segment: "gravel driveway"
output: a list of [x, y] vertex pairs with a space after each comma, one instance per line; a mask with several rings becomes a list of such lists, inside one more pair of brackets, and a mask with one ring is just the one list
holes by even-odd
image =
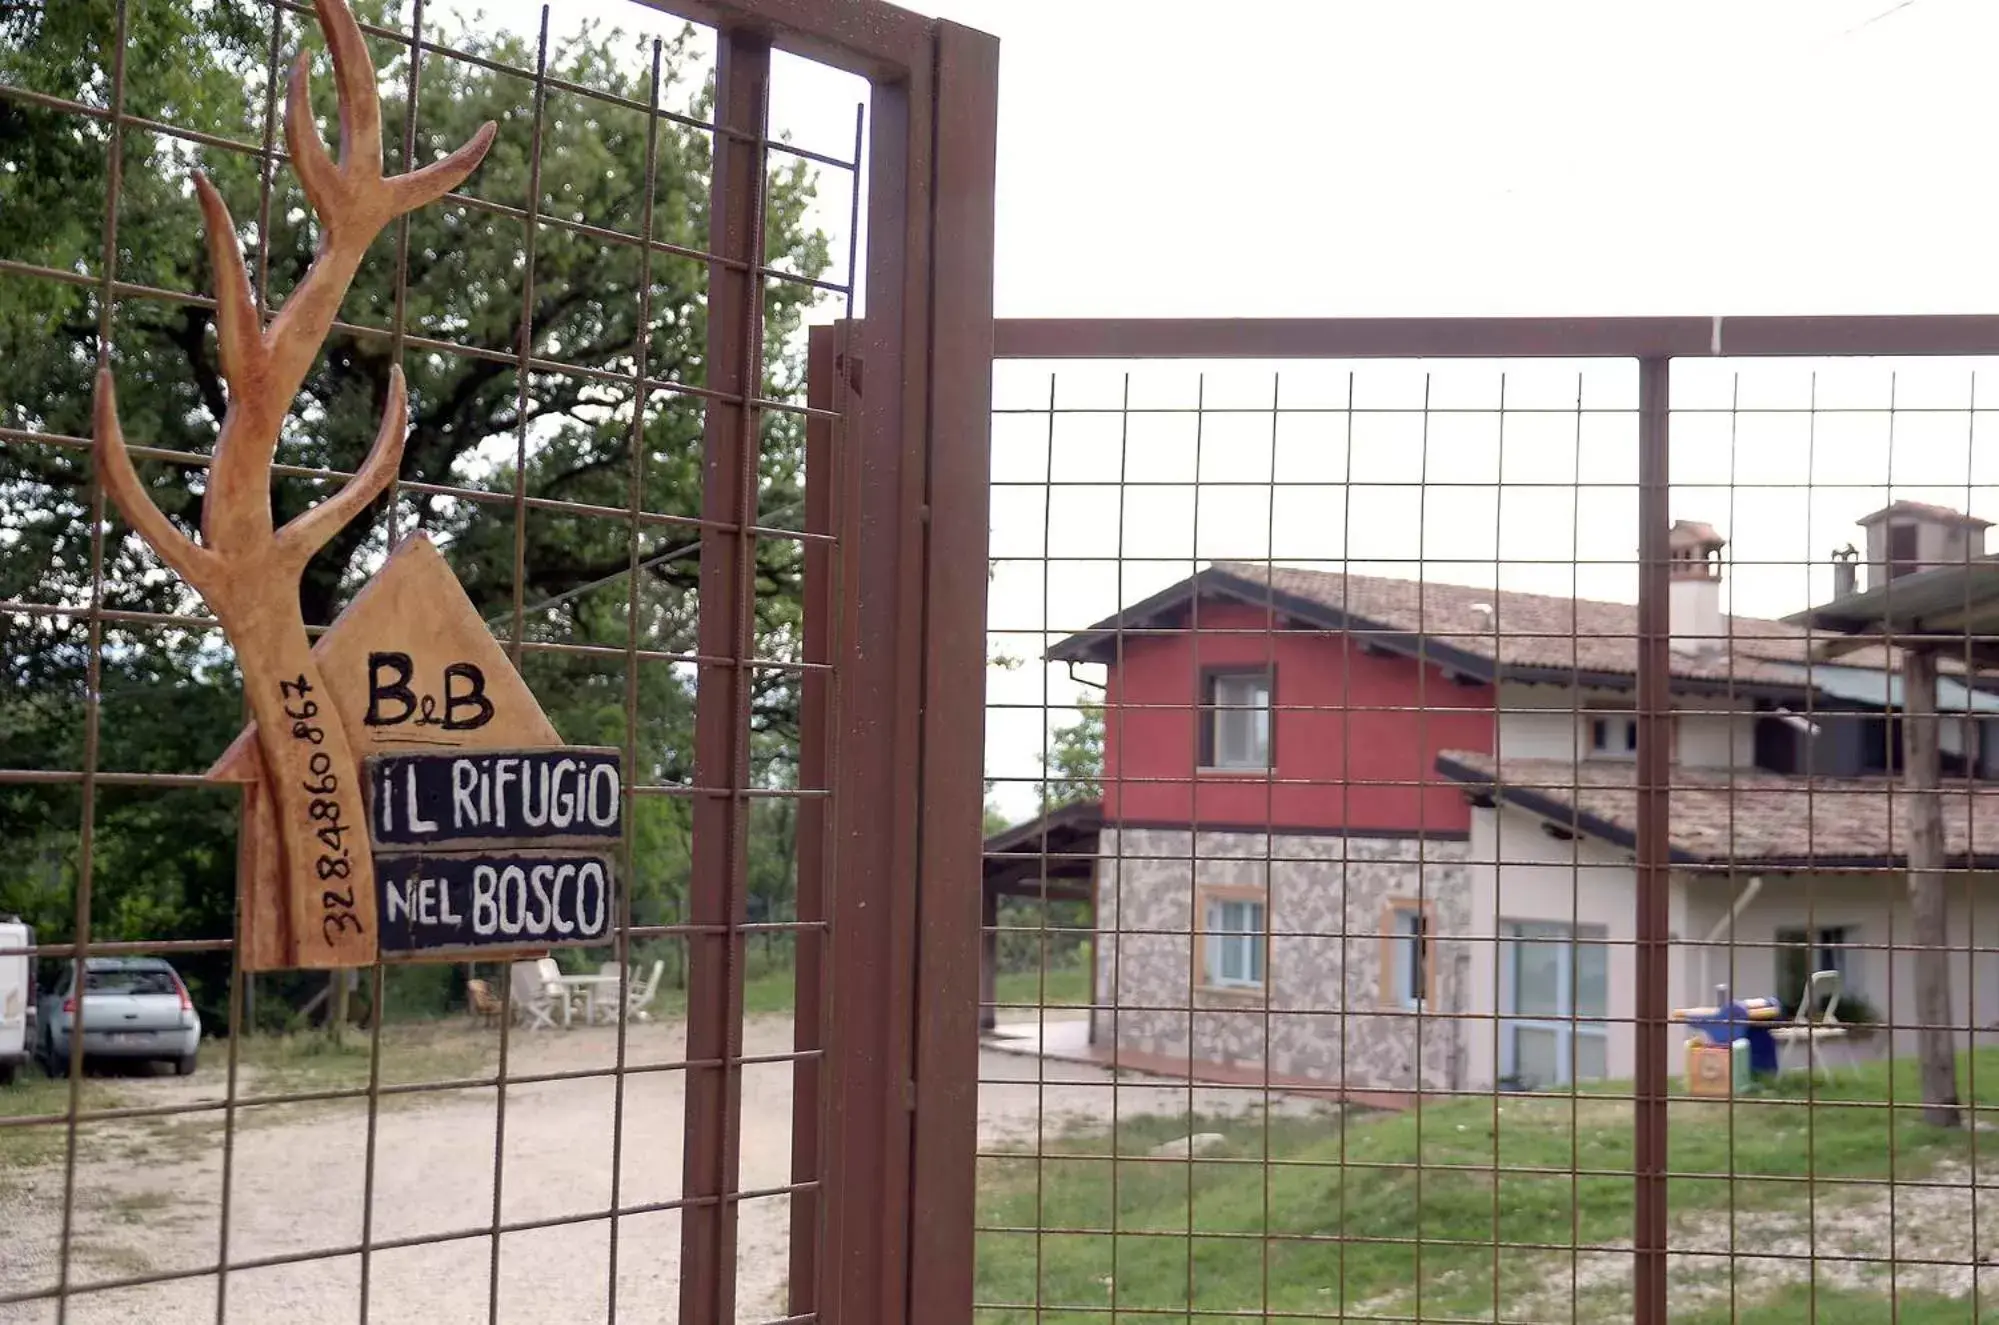
[[[87, 1129], [80, 1149], [72, 1278], [87, 1281], [214, 1264], [217, 1256], [222, 1171], [220, 1114], [186, 1120], [100, 1124]], [[366, 1111], [360, 1101], [263, 1107], [238, 1114], [230, 1253], [237, 1261], [359, 1243], [363, 1230]], [[493, 1220], [494, 1091], [399, 1099], [379, 1112], [372, 1237], [377, 1241], [475, 1229]], [[514, 1086], [507, 1091], [501, 1218], [520, 1222], [607, 1208], [611, 1199], [614, 1082], [604, 1078]], [[608, 1220], [505, 1235], [498, 1263], [499, 1320], [531, 1325], [605, 1320], [610, 1269]], [[442, 1325], [487, 1321], [493, 1241], [481, 1236], [373, 1253], [369, 1266], [368, 1321]], [[1110, 1115], [1109, 1076], [1101, 1070], [986, 1051], [980, 1105], [983, 1144], [1032, 1143], [1038, 1126]], [[246, 1324], [359, 1320], [360, 1257], [353, 1255], [231, 1273], [225, 1319]], [[651, 1072], [626, 1077], [621, 1204], [666, 1201], [680, 1195], [684, 1080], [679, 1072]], [[53, 1283], [63, 1187], [60, 1168], [0, 1173], [0, 1292]], [[617, 1318], [621, 1323], [677, 1320], [678, 1214], [626, 1216], [619, 1225]], [[751, 1064], [744, 1073], [741, 1181], [747, 1189], [789, 1181], [791, 1066]], [[781, 1315], [789, 1207], [779, 1198], [746, 1202], [740, 1215], [739, 1320]], [[71, 1322], [214, 1322], [217, 1281], [202, 1275], [178, 1282], [84, 1294], [71, 1300]], [[510, 1071], [527, 1073], [604, 1066], [615, 1061], [615, 1031], [597, 1028], [512, 1038]], [[219, 1097], [225, 1083], [218, 1053], [195, 1078], [121, 1081], [118, 1091], [132, 1105]], [[682, 1058], [680, 1026], [632, 1027], [627, 1063], [668, 1062]], [[1188, 1102], [1185, 1088], [1120, 1086], [1119, 1112], [1181, 1112]], [[745, 1030], [748, 1054], [784, 1052], [792, 1042], [789, 1020], [760, 1017]], [[0, 1305], [0, 1323], [54, 1321], [54, 1303]]]

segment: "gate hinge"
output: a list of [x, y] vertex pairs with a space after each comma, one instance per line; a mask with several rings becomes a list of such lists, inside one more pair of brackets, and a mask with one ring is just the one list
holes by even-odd
[[861, 393], [864, 362], [860, 356], [849, 352], [844, 352], [835, 355], [835, 369], [843, 378], [848, 388], [856, 394]]

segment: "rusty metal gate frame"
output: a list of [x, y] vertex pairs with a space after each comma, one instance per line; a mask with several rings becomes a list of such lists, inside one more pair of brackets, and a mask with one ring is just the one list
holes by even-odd
[[[228, 1155], [237, 1104], [234, 1047], [227, 1099], [213, 1105], [87, 1110], [73, 1087], [66, 1115], [8, 1118], [6, 1124], [68, 1126], [61, 1275], [53, 1288], [5, 1296], [5, 1302], [53, 1299], [60, 1316], [75, 1293], [215, 1275], [217, 1320], [226, 1314], [228, 1274], [254, 1266], [359, 1254], [363, 1320], [371, 1249], [490, 1236], [495, 1318], [501, 1236], [508, 1231], [663, 1209], [681, 1211], [681, 1320], [734, 1320], [737, 1206], [749, 1197], [789, 1195], [793, 1211], [788, 1320], [876, 1325], [961, 1318], [971, 1303], [977, 902], [960, 884], [977, 869], [982, 712], [953, 699], [982, 667], [998, 43], [988, 35], [872, 0], [632, 0], [717, 31], [714, 124], [611, 97], [634, 111], [712, 131], [711, 232], [707, 263], [710, 312], [705, 389], [638, 377], [637, 385], [705, 399], [702, 515], [701, 552], [694, 787], [626, 790], [692, 796], [695, 828], [685, 923], [642, 929], [688, 941], [687, 1054], [687, 1119], [681, 1199], [639, 1207], [613, 1208], [552, 1221], [503, 1222], [496, 1173], [492, 1226], [391, 1240], [374, 1237], [366, 1215], [359, 1244], [232, 1262], [228, 1252]], [[838, 384], [816, 372], [806, 408], [762, 399], [762, 288], [775, 278], [762, 248], [766, 155], [777, 149], [766, 123], [773, 49], [867, 78], [865, 316], [843, 325]], [[222, 1246], [213, 1265], [71, 1284], [69, 1237], [78, 1123], [197, 1109], [226, 1111]], [[756, 540], [798, 538], [806, 552], [806, 608], [798, 791], [797, 922], [748, 924], [745, 838], [750, 786], [747, 744]], [[10, 950], [33, 957], [230, 950], [231, 939], [93, 944], [89, 932], [92, 810], [96, 786], [199, 786], [200, 777], [98, 769], [96, 674], [105, 620], [212, 626], [206, 619], [110, 612], [103, 606], [104, 494], [91, 476], [93, 597], [85, 610], [92, 648], [82, 770], [0, 770], [4, 784], [79, 784], [84, 798], [76, 942]], [[0, 258], [0, 275], [99, 287], [99, 358], [108, 355], [112, 308], [121, 297], [204, 304], [202, 295], [121, 284], [116, 271], [119, 140], [126, 127], [282, 162], [268, 123], [262, 148], [128, 115], [123, 102], [127, 0], [117, 0], [109, 107], [2, 85], [0, 98], [110, 123], [109, 210], [101, 271], [83, 275]], [[771, 1192], [742, 1191], [738, 1166], [744, 1063], [790, 1060], [794, 1066], [793, 1183]], [[800, 946], [794, 1053], [745, 1058], [743, 945], [749, 930], [789, 930]], [[803, 534], [758, 526], [758, 418], [773, 407], [807, 416], [807, 513]], [[394, 332], [342, 326], [412, 348], [464, 352], [403, 328], [407, 229], [400, 240]], [[368, 1097], [371, 1202], [380, 1042], [378, 1017], [368, 1088], [257, 1099]], [[365, 29], [424, 58], [468, 58], [421, 35], [421, 0], [411, 29]], [[89, 449], [89, 439], [5, 429], [0, 443]], [[455, 194], [452, 201], [526, 221], [530, 280], [536, 214]], [[503, 1037], [498, 1076], [395, 1088], [397, 1093], [509, 1083]], [[535, 70], [508, 70], [546, 88], [606, 97]], [[241, 972], [231, 977], [231, 1046], [244, 1011]], [[522, 643], [517, 581], [510, 652], [570, 645]], [[567, 507], [515, 491], [512, 514]], [[633, 487], [633, 566], [641, 524], [657, 523]], [[264, 0], [275, 16], [312, 13], [310, 0]], [[207, 456], [153, 451], [149, 457], [202, 467]], [[833, 352], [828, 328], [812, 334], [814, 361]], [[341, 479], [337, 472], [289, 467], [291, 476]], [[49, 616], [47, 605], [8, 603], [4, 609]], [[619, 952], [635, 931], [627, 913], [619, 919]], [[518, 361], [535, 367], [524, 331]], [[607, 1073], [537, 1074], [532, 1081]]]
[[[1999, 317], [1983, 315], [1584, 318], [1000, 319], [994, 323], [994, 359], [1025, 360], [1625, 359], [1637, 362], [1637, 487], [1639, 520], [1637, 635], [1636, 1013], [1635, 1018], [1633, 1316], [1642, 1325], [1659, 1325], [1668, 1319], [1668, 1135], [1670, 1006], [1668, 984], [1671, 743], [1669, 576], [1669, 400], [1673, 359], [1999, 355]], [[1051, 852], [1044, 842], [1037, 854], [1046, 873]]]

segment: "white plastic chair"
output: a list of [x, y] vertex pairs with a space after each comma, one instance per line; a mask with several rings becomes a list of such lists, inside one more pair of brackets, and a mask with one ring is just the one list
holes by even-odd
[[580, 986], [562, 980], [563, 972], [553, 957], [542, 957], [536, 963], [550, 995], [556, 1002], [564, 1029], [570, 1029], [576, 1014], [588, 1012], [588, 992]]
[[635, 980], [628, 981], [626, 1009], [629, 1020], [644, 1022], [650, 1020], [649, 1008], [657, 992], [664, 968], [664, 960], [654, 960], [643, 982]]
[[1807, 1072], [1814, 1071], [1825, 1058], [1819, 1046], [1829, 1044], [1846, 1046], [1845, 1058], [1848, 1069], [1857, 1079], [1858, 1067], [1852, 1053], [1847, 1027], [1837, 1022], [1836, 1011], [1843, 988], [1843, 977], [1839, 971], [1830, 969], [1813, 972], [1809, 977], [1792, 1024], [1774, 1029], [1771, 1034], [1777, 1046], [1779, 1070], [1783, 1070], [1790, 1050], [1799, 1044], [1804, 1047]]
[[559, 1008], [567, 1008], [557, 993], [553, 996], [537, 962], [516, 962], [510, 969], [511, 993], [515, 1016], [527, 1030], [556, 1029], [554, 1016]]

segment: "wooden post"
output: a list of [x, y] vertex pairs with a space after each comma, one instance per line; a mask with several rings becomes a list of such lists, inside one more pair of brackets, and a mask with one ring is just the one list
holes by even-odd
[[344, 1045], [348, 1019], [350, 1015], [349, 1000], [349, 972], [344, 969], [329, 971], [329, 1005], [328, 1030], [331, 1041], [336, 1047]]
[[1951, 1015], [1948, 916], [1944, 839], [1941, 809], [1936, 657], [1930, 650], [1905, 646], [1902, 653], [1904, 781], [1908, 795], [1909, 889], [1915, 942], [1922, 950], [1913, 964], [1915, 972], [1919, 1067], [1925, 1121], [1940, 1127], [1958, 1127], [1962, 1121], [1955, 1069], [1956, 1039], [1950, 1027]]

